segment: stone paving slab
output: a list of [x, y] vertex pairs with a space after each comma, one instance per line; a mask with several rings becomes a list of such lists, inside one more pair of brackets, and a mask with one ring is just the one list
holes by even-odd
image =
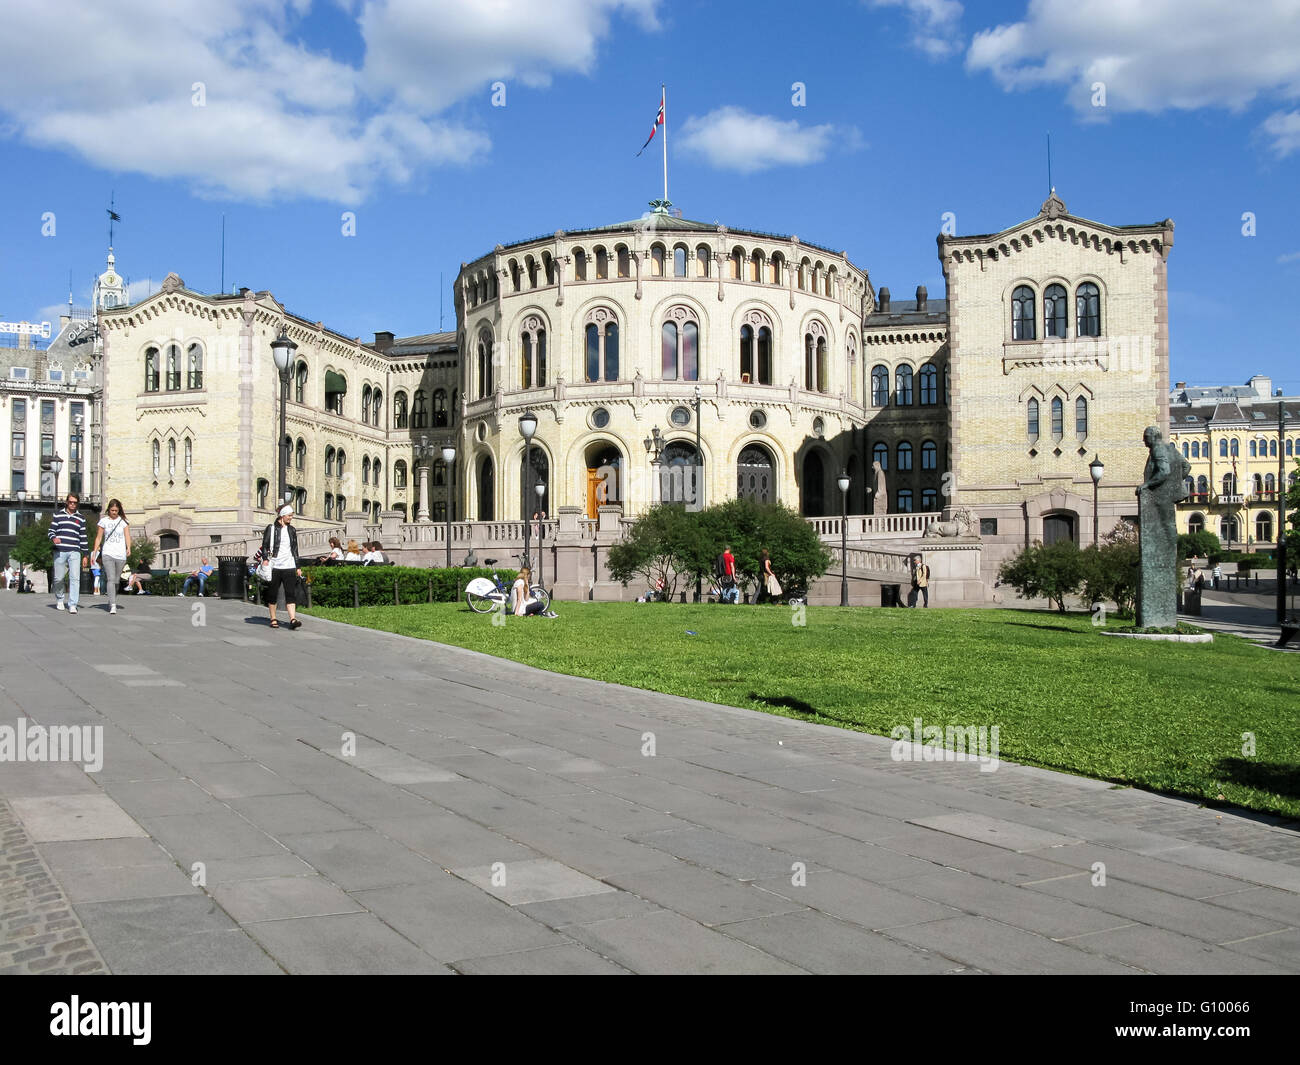
[[[1292, 825], [1010, 763], [984, 774], [975, 763], [893, 763], [888, 739], [547, 673], [466, 651], [310, 619], [315, 640], [272, 639], [263, 614], [240, 603], [209, 601], [206, 627], [194, 629], [186, 604], [151, 597], [129, 602], [134, 634], [92, 612], [74, 629], [53, 610], [18, 619], [0, 596], [0, 641], [33, 666], [0, 689], [0, 721], [103, 725], [105, 767], [92, 776], [76, 766], [0, 763], [0, 788], [51, 842], [28, 842], [22, 876], [0, 864], [0, 885], [37, 884], [0, 924], [0, 970], [103, 968], [116, 972], [1300, 972], [1300, 836]], [[188, 676], [153, 639], [169, 625], [197, 652], [243, 639], [238, 669]], [[126, 681], [183, 682], [184, 694], [130, 687]], [[656, 733], [656, 756], [641, 754], [644, 732]], [[1092, 886], [1094, 863], [1105, 862], [1107, 886]], [[491, 883], [499, 861], [507, 883]]]

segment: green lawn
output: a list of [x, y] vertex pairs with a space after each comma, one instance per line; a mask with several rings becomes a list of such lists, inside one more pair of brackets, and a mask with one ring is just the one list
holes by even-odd
[[[1181, 795], [1300, 818], [1300, 707], [1297, 659], [1219, 635], [1211, 646], [1102, 638], [1088, 616], [1014, 610], [907, 610], [807, 608], [805, 626], [796, 626], [790, 609], [656, 604], [557, 603], [558, 620], [509, 618], [501, 628], [457, 603], [313, 611], [323, 617], [461, 646], [555, 671], [887, 735], [920, 715], [926, 725], [998, 726], [1001, 758]], [[1242, 755], [1243, 734], [1254, 733], [1255, 755]]]

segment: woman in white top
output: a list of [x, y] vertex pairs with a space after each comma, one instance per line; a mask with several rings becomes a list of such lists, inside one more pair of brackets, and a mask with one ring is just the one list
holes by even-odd
[[529, 567], [523, 567], [519, 572], [518, 576], [512, 587], [511, 597], [512, 613], [516, 616], [521, 616], [539, 615], [543, 613], [543, 604], [529, 596], [529, 587], [531, 583], [531, 573]]
[[355, 540], [349, 540], [344, 557], [344, 561], [361, 561], [360, 547]]
[[118, 582], [131, 549], [130, 523], [126, 520], [120, 500], [114, 498], [109, 501], [106, 513], [99, 521], [95, 541], [91, 555], [92, 562], [98, 559], [104, 571], [105, 582], [109, 603], [109, 614], [117, 614], [116, 602]]
[[289, 617], [289, 629], [294, 630], [300, 628], [302, 623], [296, 616], [298, 589], [302, 574], [299, 567], [296, 529], [292, 525], [294, 510], [290, 504], [283, 504], [277, 513], [277, 520], [265, 528], [261, 552], [262, 559], [270, 561], [272, 575], [264, 590], [264, 597], [270, 613], [270, 628], [280, 628], [277, 617], [278, 593], [282, 588]]

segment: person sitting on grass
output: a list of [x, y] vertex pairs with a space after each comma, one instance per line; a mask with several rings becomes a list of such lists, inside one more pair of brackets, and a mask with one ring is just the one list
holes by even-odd
[[203, 597], [205, 593], [205, 587], [206, 581], [214, 571], [214, 568], [206, 557], [201, 560], [201, 566], [191, 573], [186, 579], [181, 590], [177, 594], [179, 598], [185, 596], [188, 592], [191, 582], [197, 579], [199, 586], [199, 597]]
[[529, 567], [523, 567], [513, 585], [511, 594], [512, 612], [515, 616], [542, 616], [550, 618], [558, 617], [556, 613], [549, 611], [545, 611], [541, 601], [529, 597], [529, 588], [531, 584], [531, 572]]

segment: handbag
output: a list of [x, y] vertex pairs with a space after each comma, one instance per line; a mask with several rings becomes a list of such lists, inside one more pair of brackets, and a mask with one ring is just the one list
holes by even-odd
[[269, 582], [272, 577], [272, 568], [270, 560], [265, 560], [256, 567], [256, 575], [259, 580]]
[[767, 580], [767, 588], [768, 594], [774, 597], [779, 597], [782, 593], [782, 587], [774, 574], [769, 574]]

